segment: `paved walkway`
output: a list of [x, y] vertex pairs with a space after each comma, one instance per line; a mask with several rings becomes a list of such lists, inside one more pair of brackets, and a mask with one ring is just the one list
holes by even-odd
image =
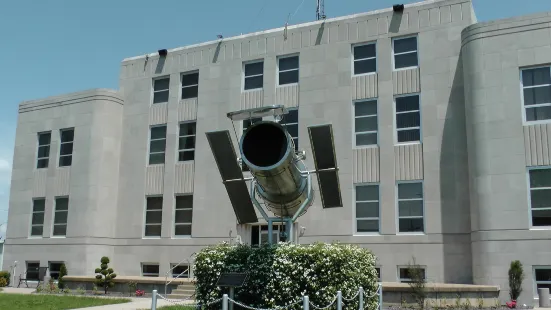
[[20, 294], [30, 294], [36, 290], [35, 288], [19, 288], [7, 287], [3, 287], [1, 293]]

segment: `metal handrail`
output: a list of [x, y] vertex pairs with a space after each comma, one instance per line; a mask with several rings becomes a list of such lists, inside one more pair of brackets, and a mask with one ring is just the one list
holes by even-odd
[[[177, 264], [172, 267], [165, 275], [165, 297], [167, 294], [167, 289], [168, 285], [185, 273], [187, 273], [187, 278], [189, 279], [191, 275], [190, 276], [191, 266], [191, 262], [190, 258], [193, 257], [196, 253], [194, 252], [190, 257], [185, 259], [181, 261]], [[180, 266], [183, 262], [187, 262], [187, 268], [181, 273], [175, 277], [171, 278], [169, 282], [168, 277], [168, 276], [176, 267]]]

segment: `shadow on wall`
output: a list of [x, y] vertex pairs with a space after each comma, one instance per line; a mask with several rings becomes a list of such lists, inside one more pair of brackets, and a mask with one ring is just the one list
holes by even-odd
[[318, 29], [318, 33], [316, 39], [315, 45], [320, 45], [321, 43], [321, 42], [325, 28], [325, 22], [324, 20], [321, 24], [320, 28]]
[[155, 74], [159, 74], [163, 72], [164, 67], [166, 60], [166, 56], [160, 56], [159, 61], [158, 59], [157, 65], [155, 70]]
[[443, 280], [447, 283], [473, 284], [471, 243], [470, 238], [470, 209], [467, 147], [466, 132], [465, 103], [463, 69], [462, 55], [461, 51], [457, 62], [448, 100], [448, 106], [446, 111], [441, 143], [439, 167], [441, 213], [441, 229], [443, 236], [443, 251], [444, 255], [443, 266]]
[[390, 33], [398, 33], [401, 23], [403, 15], [403, 13], [398, 13], [394, 12], [392, 16], [388, 31]]

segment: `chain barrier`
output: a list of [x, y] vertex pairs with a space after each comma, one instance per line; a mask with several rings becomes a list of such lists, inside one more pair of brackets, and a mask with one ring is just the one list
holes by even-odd
[[273, 308], [256, 308], [246, 305], [243, 304], [230, 298], [228, 298], [228, 301], [233, 303], [241, 307], [251, 310], [275, 310], [286, 309], [296, 305], [302, 303], [302, 300], [300, 300], [294, 303], [284, 306], [277, 306]]
[[195, 307], [200, 306], [208, 306], [221, 302], [223, 298], [219, 298], [206, 304], [186, 303], [186, 301], [189, 301], [195, 294], [185, 299], [173, 299], [167, 298], [161, 294], [157, 293], [157, 297], [175, 305], [184, 305], [195, 308]]
[[345, 302], [346, 301], [351, 301], [355, 299], [359, 296], [360, 290], [358, 290], [354, 296], [350, 298], [345, 298], [343, 295], [342, 298]]
[[321, 310], [327, 309], [331, 307], [336, 301], [337, 300], [337, 296], [335, 296], [333, 300], [328, 306], [324, 307], [320, 307], [316, 305], [311, 302], [310, 303], [311, 306], [316, 309]]

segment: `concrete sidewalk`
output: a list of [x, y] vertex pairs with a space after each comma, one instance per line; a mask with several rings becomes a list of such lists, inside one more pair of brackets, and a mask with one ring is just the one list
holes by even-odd
[[21, 288], [7, 287], [3, 287], [1, 292], [0, 293], [17, 294], [29, 294], [33, 293], [36, 289], [37, 288]]

